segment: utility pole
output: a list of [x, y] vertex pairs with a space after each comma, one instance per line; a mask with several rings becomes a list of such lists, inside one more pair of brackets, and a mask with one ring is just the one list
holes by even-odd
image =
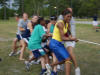
[[8, 19], [7, 18], [6, 11], [6, 1], [4, 0], [3, 4], [4, 8], [4, 20]]

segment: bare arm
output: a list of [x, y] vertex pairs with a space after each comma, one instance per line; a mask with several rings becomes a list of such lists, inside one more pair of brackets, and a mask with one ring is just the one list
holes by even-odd
[[31, 21], [30, 23], [29, 21], [28, 26], [31, 33], [32, 33], [33, 29]]
[[25, 31], [25, 29], [21, 27], [19, 27], [20, 32], [21, 31]]
[[51, 23], [49, 23], [47, 27], [47, 33], [51, 33], [50, 32]]
[[57, 27], [59, 28], [61, 39], [64, 41], [75, 41], [76, 39], [75, 38], [71, 38], [70, 36], [70, 38], [65, 36], [64, 33], [63, 29], [64, 25], [64, 24], [60, 22], [61, 23], [58, 23]]

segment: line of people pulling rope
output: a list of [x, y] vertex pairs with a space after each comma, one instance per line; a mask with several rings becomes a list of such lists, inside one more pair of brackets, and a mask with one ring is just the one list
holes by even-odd
[[[74, 21], [72, 15], [72, 9], [70, 8], [68, 8], [64, 10], [58, 18], [58, 21], [56, 16], [52, 16], [50, 17], [50, 21], [48, 20], [46, 20], [42, 17], [38, 17], [40, 16], [34, 15], [32, 17], [32, 21], [28, 20], [28, 15], [27, 13], [23, 13], [23, 16], [21, 20], [17, 14], [16, 17], [15, 17], [18, 22], [18, 30], [16, 36], [16, 37], [13, 42], [13, 47], [12, 51], [9, 55], [9, 56], [13, 56], [20, 53], [19, 60], [25, 61], [25, 66], [27, 70], [29, 70], [31, 65], [33, 61], [35, 62], [36, 60], [36, 63], [40, 61], [41, 63], [41, 67], [42, 67], [40, 75], [58, 75], [58, 68], [62, 66], [60, 65], [63, 64], [63, 68], [65, 68], [65, 75], [71, 75], [71, 64], [73, 63], [75, 67], [75, 75], [80, 75], [80, 68], [78, 66], [75, 56], [73, 52], [73, 48], [75, 47], [75, 42], [78, 42], [77, 38], [75, 36], [75, 32]], [[28, 47], [29, 53], [29, 59], [25, 60], [24, 57], [24, 52], [26, 48], [27, 47]], [[18, 46], [17, 47], [17, 42], [20, 42], [20, 45]], [[16, 50], [20, 47], [21, 50], [19, 51]], [[34, 75], [34, 73], [32, 74]]]

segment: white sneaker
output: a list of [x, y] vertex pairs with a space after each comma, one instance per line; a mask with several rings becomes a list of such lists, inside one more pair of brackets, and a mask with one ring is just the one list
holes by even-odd
[[28, 71], [30, 70], [30, 65], [29, 61], [25, 61], [25, 66]]
[[17, 54], [17, 55], [21, 53], [21, 50], [18, 50], [16, 54]]
[[75, 70], [75, 75], [81, 75], [80, 70], [80, 68], [78, 66]]
[[17, 54], [14, 52], [10, 52], [9, 56], [13, 56]]
[[47, 73], [49, 73], [50, 74], [52, 69], [50, 65], [48, 64], [46, 64]]

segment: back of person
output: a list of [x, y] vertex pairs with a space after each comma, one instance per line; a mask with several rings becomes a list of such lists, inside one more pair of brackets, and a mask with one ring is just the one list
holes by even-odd
[[43, 26], [39, 24], [35, 26], [34, 31], [33, 31], [29, 41], [29, 43], [28, 47], [30, 50], [35, 49], [41, 48], [41, 47], [42, 34], [46, 33], [45, 32], [43, 29]]

